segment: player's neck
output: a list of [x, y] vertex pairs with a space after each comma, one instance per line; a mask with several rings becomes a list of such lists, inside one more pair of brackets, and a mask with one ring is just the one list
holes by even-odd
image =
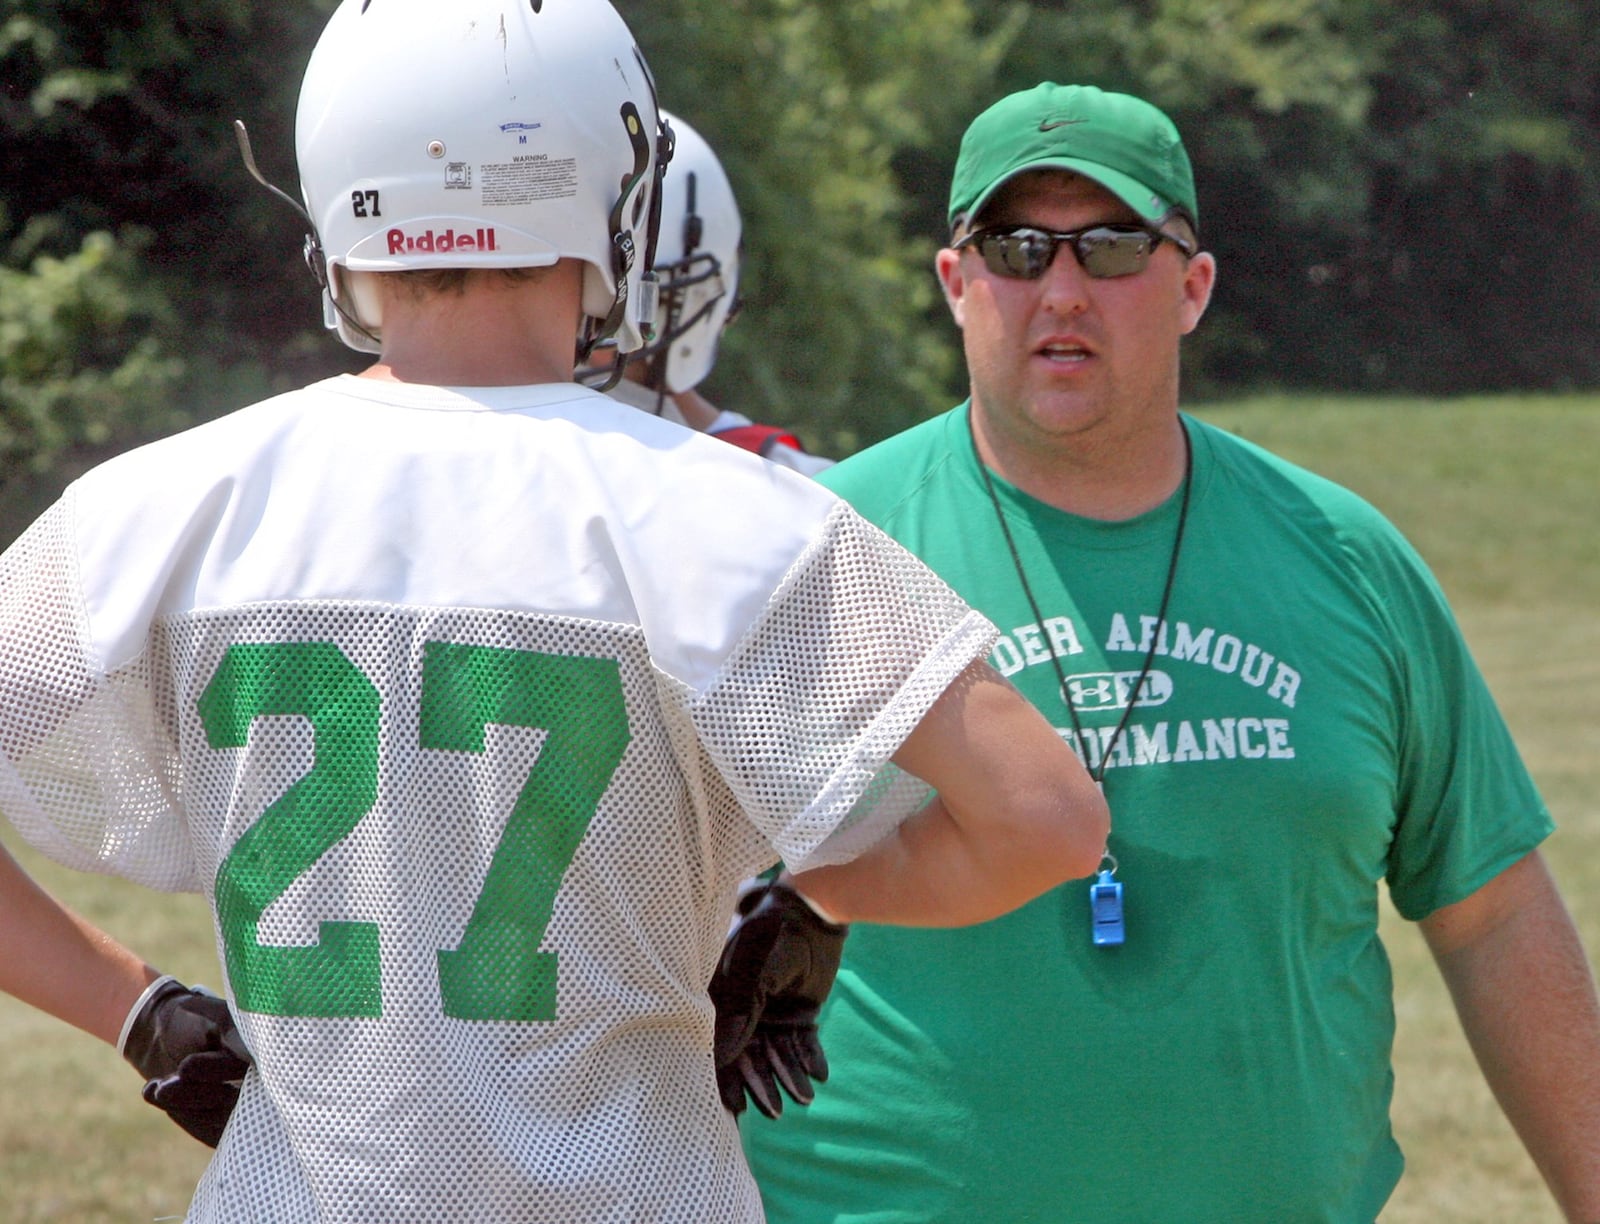
[[564, 362], [554, 359], [549, 354], [492, 352], [405, 350], [391, 356], [387, 350], [383, 357], [359, 376], [385, 381], [455, 387], [519, 386], [573, 381], [571, 356]]
[[520, 282], [476, 278], [459, 292], [413, 293], [403, 287], [391, 288], [383, 298], [382, 351], [379, 361], [363, 375], [389, 381], [452, 386], [502, 386], [573, 381], [580, 279], [573, 275]]

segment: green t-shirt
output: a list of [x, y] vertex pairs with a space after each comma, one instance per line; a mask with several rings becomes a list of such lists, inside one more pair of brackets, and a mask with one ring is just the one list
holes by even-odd
[[[1371, 1224], [1399, 1178], [1403, 1162], [1389, 1125], [1393, 1020], [1390, 967], [1378, 936], [1379, 880], [1412, 920], [1469, 895], [1544, 839], [1553, 826], [1433, 578], [1400, 533], [1359, 497], [1219, 430], [1185, 417], [1194, 450], [1191, 504], [1165, 627], [1126, 730], [1111, 751], [1104, 781], [1125, 905], [1125, 944], [1093, 945], [1087, 881], [1073, 881], [998, 921], [949, 932], [857, 925], [821, 1026], [832, 1075], [810, 1108], [791, 1107], [776, 1124], [748, 1114], [743, 1137], [773, 1224], [1213, 1224]], [[863, 452], [822, 479], [928, 563], [1003, 631], [991, 661], [1073, 739], [1052, 652], [1076, 698], [1087, 761], [1096, 769], [1144, 661], [1165, 585], [1181, 497], [1130, 521], [1107, 523], [1064, 514], [994, 480], [1041, 615], [1032, 611], [978, 473], [964, 406]]]

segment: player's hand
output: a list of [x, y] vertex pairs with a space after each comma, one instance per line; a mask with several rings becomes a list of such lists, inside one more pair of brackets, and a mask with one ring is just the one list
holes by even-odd
[[209, 1146], [216, 1148], [239, 1096], [240, 1083], [252, 1062], [225, 1000], [201, 988], [188, 988], [170, 977], [159, 980], [141, 998], [126, 1022], [118, 1049], [146, 1080], [142, 1097], [165, 1112], [188, 1133]]
[[813, 1081], [826, 1081], [829, 1071], [817, 1031], [817, 1018], [836, 975], [848, 926], [822, 919], [791, 886], [780, 880], [754, 889], [741, 899], [739, 920], [728, 938], [709, 990], [716, 1008], [715, 1064], [719, 1090], [725, 1107], [737, 1115], [745, 1108], [747, 1095], [767, 1117], [777, 1118], [784, 1108], [779, 1086], [797, 1103], [808, 1106], [814, 1098]]

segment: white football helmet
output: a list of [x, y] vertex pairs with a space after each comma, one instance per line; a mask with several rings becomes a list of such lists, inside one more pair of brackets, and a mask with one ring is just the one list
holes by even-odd
[[693, 388], [710, 373], [724, 326], [737, 309], [739, 265], [742, 246], [740, 213], [728, 176], [709, 144], [683, 118], [663, 112], [675, 138], [673, 158], [661, 186], [661, 222], [654, 264], [661, 297], [656, 336], [639, 356], [659, 363], [657, 384], [674, 394]]
[[341, 0], [312, 53], [299, 96], [295, 141], [304, 200], [315, 231], [307, 257], [324, 268], [325, 312], [345, 343], [363, 351], [378, 351], [379, 321], [353, 273], [435, 268], [505, 268], [549, 265], [566, 256], [584, 261], [585, 344], [611, 336], [623, 353], [644, 345], [654, 311], [653, 283], [645, 284], [654, 237], [656, 181], [671, 153], [671, 138], [660, 125], [653, 80], [629, 30], [607, 0]]

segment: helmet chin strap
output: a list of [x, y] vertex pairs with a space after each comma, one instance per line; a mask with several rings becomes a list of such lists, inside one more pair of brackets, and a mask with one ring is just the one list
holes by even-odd
[[376, 346], [381, 347], [381, 340], [338, 300], [334, 293], [324, 251], [317, 235], [314, 221], [302, 205], [291, 196], [268, 181], [256, 164], [245, 123], [237, 118], [234, 122], [235, 134], [245, 168], [258, 183], [291, 208], [305, 222], [307, 229], [303, 251], [303, 257], [316, 283], [340, 318], [353, 332]]
[[[607, 393], [616, 386], [622, 377], [625, 360], [622, 354], [617, 353], [607, 374], [600, 383], [584, 384], [601, 393]], [[592, 348], [592, 341], [588, 352], [580, 345], [578, 357], [575, 361], [575, 367], [582, 365], [590, 359]]]

